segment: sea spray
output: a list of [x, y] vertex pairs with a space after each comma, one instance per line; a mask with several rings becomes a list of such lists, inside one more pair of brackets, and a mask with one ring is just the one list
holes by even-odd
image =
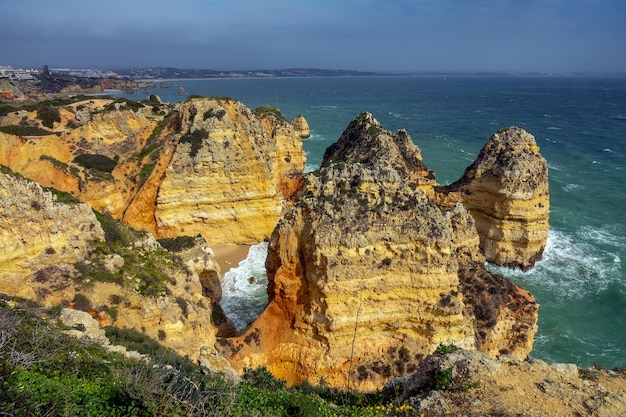
[[222, 279], [222, 295], [221, 306], [225, 313], [233, 322], [239, 331], [241, 330], [258, 317], [265, 307], [268, 301], [267, 290], [268, 281], [265, 266], [265, 262], [269, 243], [263, 242], [256, 245], [251, 246], [246, 258], [240, 262], [238, 266], [229, 270]]

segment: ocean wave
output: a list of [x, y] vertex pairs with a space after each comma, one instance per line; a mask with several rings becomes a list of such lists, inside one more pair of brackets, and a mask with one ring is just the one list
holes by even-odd
[[245, 328], [248, 324], [255, 320], [268, 303], [267, 292], [268, 281], [265, 266], [265, 262], [269, 243], [263, 242], [256, 245], [251, 246], [247, 257], [239, 263], [238, 267], [230, 269], [222, 278], [222, 293], [221, 306], [225, 313], [233, 322], [238, 330]]
[[545, 129], [549, 130], [561, 130], [561, 128], [554, 126], [550, 126]]
[[490, 269], [509, 277], [523, 286], [528, 285], [529, 289], [536, 288], [541, 288], [541, 294], [550, 300], [538, 300], [542, 302], [548, 301], [559, 305], [564, 298], [584, 298], [605, 290], [611, 282], [620, 279], [621, 267], [621, 259], [616, 252], [617, 248], [602, 248], [597, 242], [612, 242], [618, 245], [623, 244], [620, 238], [602, 229], [593, 229], [589, 227], [579, 228], [573, 235], [551, 228], [542, 259], [529, 271], [523, 271], [489, 265]]
[[325, 136], [321, 134], [311, 130], [309, 138], [306, 139], [306, 141], [326, 141], [327, 139]]
[[578, 184], [567, 184], [561, 187], [565, 192], [571, 192], [576, 190], [581, 186]]

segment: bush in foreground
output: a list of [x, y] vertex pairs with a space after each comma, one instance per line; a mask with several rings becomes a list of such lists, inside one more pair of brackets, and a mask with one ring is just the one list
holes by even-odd
[[134, 361], [118, 354], [108, 353], [100, 346], [65, 335], [63, 326], [56, 321], [60, 308], [45, 309], [25, 300], [15, 300], [0, 294], [0, 416], [226, 416], [230, 417], [249, 416], [404, 416], [415, 415], [408, 405], [393, 406], [379, 394], [357, 394], [304, 383], [301, 387], [286, 388], [284, 381], [275, 379], [265, 368], [246, 369], [240, 383], [235, 384], [218, 375], [212, 374], [137, 332], [108, 328], [107, 333], [115, 343], [141, 350], [152, 359], [145, 361]]

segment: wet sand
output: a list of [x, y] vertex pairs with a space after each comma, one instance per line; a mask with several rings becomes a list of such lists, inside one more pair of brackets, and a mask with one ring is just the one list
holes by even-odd
[[230, 269], [238, 266], [240, 261], [246, 258], [251, 245], [216, 245], [211, 247], [215, 254], [217, 262], [220, 267], [220, 275], [222, 276]]

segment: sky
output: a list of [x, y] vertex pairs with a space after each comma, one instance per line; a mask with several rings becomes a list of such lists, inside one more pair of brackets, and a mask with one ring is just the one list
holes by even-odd
[[391, 72], [536, 72], [626, 72], [626, 0], [229, 0], [18, 0], [4, 1], [0, 9], [0, 65], [10, 65], [16, 68], [87, 68], [114, 69], [161, 66], [192, 69], [239, 70], [301, 68], [315, 68]]

